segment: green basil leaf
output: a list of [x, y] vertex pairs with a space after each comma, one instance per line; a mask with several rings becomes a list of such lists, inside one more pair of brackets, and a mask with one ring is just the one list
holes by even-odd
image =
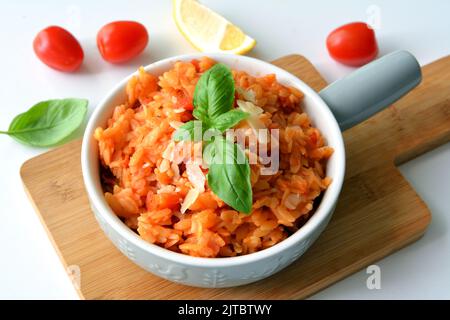
[[243, 213], [250, 213], [252, 208], [252, 189], [250, 179], [250, 168], [248, 160], [240, 147], [236, 144], [227, 140], [222, 137], [217, 137], [214, 141], [211, 148], [204, 159], [208, 159], [209, 170], [207, 176], [208, 184], [212, 191], [227, 204], [236, 210]]
[[209, 165], [214, 161], [215, 150], [214, 146], [214, 142], [208, 142], [203, 144], [203, 151], [202, 155], [203, 157], [203, 161], [207, 166], [209, 169]]
[[234, 109], [222, 114], [213, 120], [211, 124], [212, 126], [222, 132], [237, 125], [239, 122], [245, 119], [249, 116], [249, 114], [240, 110], [236, 109]]
[[208, 87], [209, 79], [211, 74], [210, 69], [204, 73], [200, 78], [197, 83], [194, 91], [193, 104], [194, 106], [193, 115], [196, 119], [200, 120], [205, 123], [209, 122], [208, 113]]
[[199, 120], [206, 124], [207, 123], [209, 123], [209, 119], [207, 114], [207, 110], [202, 108], [198, 108], [194, 107], [193, 114], [194, 117]]
[[27, 111], [15, 117], [9, 127], [8, 131], [0, 131], [0, 133], [9, 135], [20, 142], [28, 145], [40, 147], [47, 147], [56, 145], [62, 142], [78, 129], [83, 122], [87, 111], [88, 100], [83, 99], [57, 99], [39, 102]]
[[173, 140], [178, 141], [186, 140], [197, 141], [202, 141], [204, 132], [208, 129], [208, 127], [200, 121], [196, 120], [193, 120], [186, 123], [177, 129], [177, 130], [173, 135]]
[[235, 88], [232, 74], [229, 68], [225, 64], [218, 63], [212, 67], [202, 75], [197, 83], [194, 93], [194, 97], [193, 101], [194, 107], [193, 116], [207, 124], [222, 114], [228, 112], [233, 105]]

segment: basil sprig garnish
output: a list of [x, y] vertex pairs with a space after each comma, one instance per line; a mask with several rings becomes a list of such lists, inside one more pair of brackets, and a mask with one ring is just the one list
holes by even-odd
[[212, 141], [207, 141], [204, 145], [203, 156], [209, 167], [207, 178], [208, 184], [212, 191], [227, 204], [236, 210], [243, 213], [250, 213], [252, 205], [252, 190], [250, 180], [250, 168], [248, 160], [240, 146], [235, 143], [224, 138], [222, 133], [236, 125], [241, 121], [247, 118], [249, 114], [237, 109], [233, 109], [235, 86], [231, 71], [226, 65], [218, 63], [202, 75], [197, 83], [194, 93], [193, 103], [194, 107], [193, 116], [197, 119], [186, 123], [174, 133], [173, 139], [177, 141], [184, 140], [202, 140], [205, 132], [213, 129]]

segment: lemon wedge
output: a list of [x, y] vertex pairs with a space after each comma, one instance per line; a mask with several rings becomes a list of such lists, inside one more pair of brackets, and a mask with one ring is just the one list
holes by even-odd
[[178, 28], [185, 38], [198, 50], [208, 52], [225, 52], [237, 54], [244, 54], [251, 50], [255, 45], [256, 41], [247, 35], [239, 28], [215, 12], [195, 0], [173, 0], [173, 17]]

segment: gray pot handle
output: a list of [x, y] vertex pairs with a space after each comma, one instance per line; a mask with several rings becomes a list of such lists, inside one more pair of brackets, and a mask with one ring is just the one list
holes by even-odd
[[339, 123], [341, 130], [347, 129], [359, 123], [385, 108], [397, 100], [419, 84], [422, 78], [420, 66], [414, 56], [406, 51], [396, 51], [374, 61], [355, 71], [349, 75], [331, 84], [322, 90], [319, 94], [329, 107]]

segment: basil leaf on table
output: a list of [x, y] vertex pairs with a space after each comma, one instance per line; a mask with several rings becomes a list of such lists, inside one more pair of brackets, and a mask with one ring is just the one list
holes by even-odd
[[18, 141], [25, 144], [38, 147], [50, 147], [62, 142], [78, 129], [83, 122], [87, 111], [88, 100], [80, 99], [70, 98], [72, 99], [59, 99], [44, 101], [38, 103], [25, 112], [20, 114], [14, 118], [9, 127], [8, 131], [0, 131], [0, 134], [6, 134], [12, 137]]
[[207, 124], [219, 116], [229, 111], [233, 104], [235, 91], [234, 80], [230, 70], [225, 64], [217, 63], [202, 75], [196, 85], [193, 102], [194, 106], [193, 116]]
[[250, 179], [250, 167], [247, 158], [239, 145], [229, 141], [222, 137], [217, 137], [210, 146], [208, 155], [204, 155], [204, 159], [208, 159], [209, 170], [207, 176], [208, 185], [215, 194], [227, 204], [236, 210], [243, 213], [250, 213], [252, 206], [252, 189]]
[[211, 126], [217, 129], [222, 132], [237, 125], [239, 122], [245, 119], [249, 116], [249, 114], [240, 110], [236, 109], [234, 109], [222, 114], [217, 117], [212, 121]]

